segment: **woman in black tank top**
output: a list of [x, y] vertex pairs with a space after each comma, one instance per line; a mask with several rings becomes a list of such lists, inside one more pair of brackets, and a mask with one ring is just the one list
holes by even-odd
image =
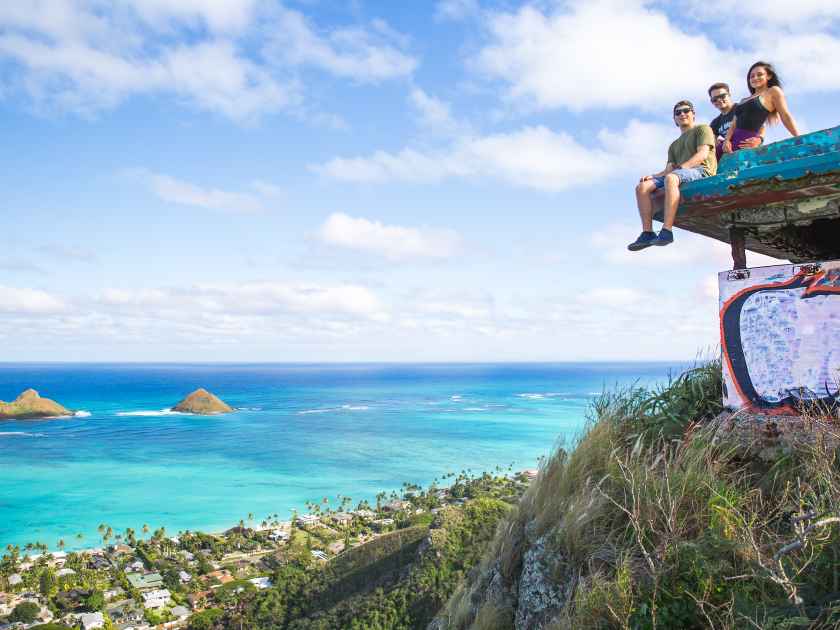
[[772, 124], [780, 120], [793, 137], [800, 135], [794, 119], [787, 107], [786, 99], [777, 74], [769, 63], [758, 61], [751, 66], [748, 73], [748, 87], [752, 96], [743, 100], [736, 106], [735, 117], [723, 145], [724, 153], [731, 153], [743, 140], [761, 135], [762, 127], [767, 123]]

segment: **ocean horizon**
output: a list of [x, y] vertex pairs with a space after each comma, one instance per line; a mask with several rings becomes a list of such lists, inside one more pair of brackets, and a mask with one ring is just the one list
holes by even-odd
[[[56, 550], [60, 538], [69, 550], [99, 545], [98, 525], [105, 522], [115, 530], [165, 527], [170, 536], [182, 530], [222, 531], [253, 514], [255, 524], [275, 514], [286, 520], [293, 510], [306, 512], [306, 503], [328, 500], [327, 507], [337, 507], [342, 496], [373, 501], [378, 491], [399, 491], [403, 482], [425, 485], [450, 473], [532, 469], [559, 445], [572, 445], [584, 428], [588, 404], [604, 391], [633, 384], [646, 385], [663, 382], [692, 363], [688, 361], [665, 362], [476, 363], [0, 363], [0, 400], [11, 400], [28, 387], [76, 412], [72, 417], [50, 420], [0, 421], [0, 461], [5, 479], [0, 491], [0, 545], [41, 542]], [[211, 417], [174, 413], [168, 409], [197, 387], [205, 387], [235, 408], [234, 413]]]

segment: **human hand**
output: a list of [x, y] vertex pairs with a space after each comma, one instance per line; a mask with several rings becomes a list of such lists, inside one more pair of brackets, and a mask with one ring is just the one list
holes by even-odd
[[724, 153], [732, 153], [733, 151], [732, 145], [731, 141], [727, 140], [725, 140], [722, 147]]
[[654, 176], [650, 175], [646, 175], [642, 177], [639, 179], [640, 183], [648, 180], [652, 180]]
[[762, 139], [759, 137], [754, 137], [752, 138], [748, 138], [741, 141], [738, 146], [739, 149], [750, 148], [754, 148], [760, 146], [762, 143]]

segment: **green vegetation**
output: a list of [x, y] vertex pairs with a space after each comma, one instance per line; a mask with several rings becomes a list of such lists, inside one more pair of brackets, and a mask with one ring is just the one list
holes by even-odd
[[494, 577], [510, 590], [522, 574], [522, 557], [540, 541], [545, 547], [540, 556], [552, 567], [551, 583], [568, 586], [558, 594], [550, 628], [739, 628], [824, 628], [840, 626], [840, 517], [840, 471], [836, 433], [810, 429], [796, 445], [781, 441], [770, 425], [749, 435], [724, 430], [711, 420], [721, 411], [720, 365], [710, 364], [689, 371], [655, 392], [636, 389], [605, 395], [597, 402], [586, 434], [572, 452], [557, 450], [523, 498], [519, 510], [509, 516], [469, 584], [453, 597], [441, 618], [449, 621], [441, 627], [464, 629], [512, 628], [517, 602], [492, 593], [487, 584]]
[[10, 622], [20, 622], [28, 624], [35, 621], [40, 611], [40, 607], [36, 604], [32, 602], [24, 602], [17, 605], [9, 616], [8, 618]]

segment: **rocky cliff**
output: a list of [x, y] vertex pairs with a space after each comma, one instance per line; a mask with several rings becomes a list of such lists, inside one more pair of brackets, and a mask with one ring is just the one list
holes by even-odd
[[13, 401], [9, 403], [0, 401], [0, 420], [7, 419], [30, 419], [47, 418], [72, 415], [71, 411], [50, 399], [40, 397], [37, 391], [33, 389], [27, 389]]
[[514, 512], [501, 524], [490, 550], [469, 573], [465, 584], [428, 628], [432, 630], [548, 630], [602, 628], [723, 628], [840, 627], [836, 562], [840, 549], [840, 475], [837, 433], [838, 410], [814, 409], [794, 439], [780, 434], [778, 417], [733, 419], [721, 411], [720, 365], [693, 369], [657, 391], [632, 390], [606, 395], [594, 405], [592, 422], [573, 450], [556, 452], [545, 464]]
[[202, 388], [194, 391], [172, 408], [173, 411], [203, 415], [213, 415], [232, 412], [234, 409], [225, 403], [215, 395]]

